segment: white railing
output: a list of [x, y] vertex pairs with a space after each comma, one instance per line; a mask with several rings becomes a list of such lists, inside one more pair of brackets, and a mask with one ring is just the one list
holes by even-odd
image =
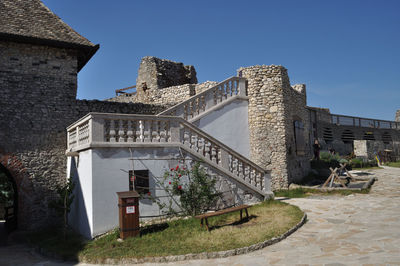
[[204, 91], [191, 97], [185, 101], [170, 108], [160, 113], [159, 115], [168, 115], [181, 117], [186, 120], [192, 119], [202, 114], [213, 107], [219, 104], [236, 96], [246, 96], [246, 79], [239, 77], [231, 77]]
[[331, 123], [333, 124], [345, 126], [366, 127], [370, 128], [387, 129], [399, 129], [400, 131], [400, 122], [391, 121], [385, 120], [381, 120], [365, 118], [349, 116], [333, 114], [331, 114]]
[[207, 163], [212, 164], [218, 167], [228, 174], [235, 177], [239, 181], [262, 193], [270, 190], [270, 176], [269, 172], [263, 169], [227, 146], [207, 134], [180, 117], [137, 115], [115, 114], [90, 113], [67, 128], [68, 134], [68, 151], [77, 151], [94, 147], [117, 147], [150, 146], [171, 145], [181, 147], [195, 155]]

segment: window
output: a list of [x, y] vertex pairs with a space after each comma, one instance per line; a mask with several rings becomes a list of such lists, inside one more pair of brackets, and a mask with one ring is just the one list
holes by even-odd
[[294, 123], [294, 132], [295, 140], [296, 154], [299, 155], [305, 155], [305, 147], [304, 130], [304, 126], [301, 120], [295, 120]]
[[129, 173], [129, 189], [131, 192], [135, 188], [138, 193], [141, 194], [145, 194], [149, 192], [149, 170], [136, 170], [134, 171], [130, 170]]

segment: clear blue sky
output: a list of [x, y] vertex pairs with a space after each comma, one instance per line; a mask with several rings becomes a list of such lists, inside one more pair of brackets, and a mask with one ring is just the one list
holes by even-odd
[[236, 70], [241, 66], [281, 64], [286, 67], [292, 84], [306, 83], [308, 105], [328, 108], [334, 113], [390, 120], [394, 119], [395, 111], [400, 108], [400, 0], [325, 1], [321, 0], [265, 1], [217, 1], [131, 0], [108, 1], [102, 0], [42, 0], [48, 7], [74, 29], [94, 43], [100, 45], [99, 51], [80, 72], [78, 78], [78, 99], [102, 99], [114, 97], [114, 90], [135, 84], [140, 60], [143, 56], [154, 56], [195, 66], [199, 83], [207, 80], [220, 81], [236, 74]]

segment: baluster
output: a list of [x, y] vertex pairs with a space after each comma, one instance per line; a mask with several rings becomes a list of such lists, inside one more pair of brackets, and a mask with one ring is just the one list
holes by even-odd
[[238, 166], [238, 160], [235, 158], [234, 157], [232, 164], [233, 169], [232, 173], [237, 176], [238, 174], [238, 168], [237, 170]]
[[217, 153], [216, 149], [214, 145], [212, 145], [211, 150], [211, 158], [212, 162], [217, 163], [217, 159], [216, 157]]
[[204, 156], [208, 159], [210, 159], [210, 149], [211, 145], [210, 142], [206, 141], [205, 144], [204, 152], [205, 154]]
[[213, 88], [213, 100], [214, 102], [213, 106], [214, 106], [218, 103], [217, 99], [218, 95], [217, 97], [218, 93], [218, 88], [217, 86], [214, 90]]
[[198, 139], [197, 135], [193, 134], [192, 133], [191, 140], [191, 149], [192, 149], [197, 152], [198, 150], [198, 145], [197, 141]]
[[114, 120], [111, 120], [110, 123], [110, 129], [109, 134], [110, 138], [110, 142], [116, 142], [116, 138], [115, 137], [116, 133], [115, 128], [115, 124]]
[[199, 138], [198, 143], [198, 153], [200, 153], [203, 157], [204, 155], [204, 138]]
[[189, 103], [185, 103], [187, 104], [184, 104], [183, 109], [183, 118], [186, 120], [188, 120], [188, 111], [189, 105], [188, 107]]
[[133, 137], [132, 122], [133, 121], [128, 120], [127, 123], [127, 142], [132, 142], [134, 141]]
[[238, 175], [240, 179], [243, 179], [244, 178], [243, 171], [243, 162], [239, 161], [238, 170], [239, 171]]
[[191, 145], [190, 140], [190, 133], [187, 128], [184, 128], [184, 145], [185, 145], [190, 148]]
[[233, 158], [231, 154], [229, 154], [228, 157], [228, 168], [230, 172], [233, 172], [233, 165], [232, 167], [233, 162]]
[[144, 130], [143, 134], [144, 138], [144, 142], [151, 142], [151, 121], [143, 120]]
[[259, 188], [262, 190], [264, 190], [264, 177], [262, 173], [259, 173], [258, 179], [259, 177]]
[[144, 142], [144, 121], [142, 120], [138, 120], [139, 124], [137, 128], [136, 135], [136, 142]]
[[125, 138], [125, 134], [123, 126], [123, 121], [121, 120], [119, 120], [119, 124], [118, 137], [118, 142], [126, 142]]
[[199, 98], [201, 98], [201, 112], [204, 112], [206, 109], [206, 100], [204, 95], [203, 95]]
[[256, 181], [256, 173], [255, 169], [252, 169], [251, 174], [251, 182], [249, 182], [253, 185], [255, 185]]
[[165, 121], [160, 121], [160, 142], [166, 142], [167, 140], [167, 129], [166, 131], [167, 122]]
[[249, 183], [250, 183], [250, 177], [249, 170], [250, 172], [249, 167], [247, 164], [244, 169], [244, 180]]
[[158, 121], [152, 121], [151, 123], [153, 127], [152, 128], [152, 142], [160, 142], [160, 138], [159, 123]]
[[222, 151], [221, 153], [221, 148], [218, 147], [217, 152], [218, 159], [217, 157], [218, 166], [219, 165], [223, 164], [222, 163], [222, 153], [221, 155]]
[[232, 95], [232, 81], [228, 81], [226, 86], [226, 90], [227, 98], [231, 97]]
[[[233, 85], [232, 83], [233, 88], [232, 88], [234, 95], [238, 95], [240, 94], [239, 89], [239, 80], [237, 80], [233, 81]], [[244, 87], [243, 89], [245, 89]]]

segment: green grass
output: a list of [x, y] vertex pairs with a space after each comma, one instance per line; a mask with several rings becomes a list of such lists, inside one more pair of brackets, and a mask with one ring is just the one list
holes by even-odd
[[396, 162], [389, 162], [385, 164], [386, 166], [395, 167], [399, 167], [400, 169], [400, 161]]
[[349, 195], [355, 193], [367, 194], [370, 190], [369, 189], [355, 190], [339, 189], [341, 190], [329, 190], [323, 191], [318, 189], [306, 188], [295, 188], [297, 189], [286, 190], [282, 190], [274, 191], [275, 196], [277, 197], [298, 198], [302, 198], [314, 195], [342, 195], [344, 196]]
[[194, 218], [182, 219], [154, 226], [148, 226], [142, 229], [142, 233], [140, 237], [129, 238], [122, 242], [117, 241], [119, 234], [117, 230], [96, 240], [76, 243], [64, 242], [61, 237], [55, 242], [55, 236], [47, 233], [38, 234], [31, 242], [58, 254], [70, 249], [73, 258], [83, 258], [88, 262], [103, 263], [108, 258], [138, 258], [150, 256], [156, 256], [179, 255], [191, 253], [212, 252], [244, 247], [276, 237], [284, 233], [295, 225], [301, 220], [303, 213], [298, 207], [277, 201], [267, 201], [249, 208], [250, 219], [239, 221], [239, 212], [209, 218], [210, 232], [200, 226], [200, 221]]

